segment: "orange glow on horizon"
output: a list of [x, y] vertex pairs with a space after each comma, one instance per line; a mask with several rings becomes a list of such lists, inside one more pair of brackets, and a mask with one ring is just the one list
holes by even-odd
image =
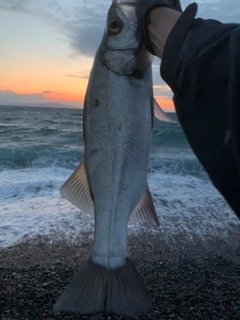
[[166, 110], [167, 111], [171, 112], [175, 111], [174, 105], [172, 100], [168, 99], [168, 97], [164, 96], [155, 96], [156, 101], [157, 101], [161, 108]]
[[[8, 86], [0, 87], [0, 90], [11, 90], [20, 95], [39, 95], [39, 97], [43, 97], [51, 101], [56, 101], [66, 103], [77, 102], [84, 103], [87, 85], [88, 80], [77, 81], [72, 81], [72, 87], [67, 86], [66, 85], [64, 89], [61, 85], [61, 90], [55, 91], [44, 91], [38, 90], [38, 92], [29, 88], [28, 93], [24, 90], [17, 90], [12, 86], [10, 89]], [[162, 109], [168, 112], [174, 112], [175, 110], [173, 102], [168, 96], [155, 96], [156, 101], [157, 101]], [[78, 83], [81, 82], [81, 85]]]
[[71, 93], [67, 92], [59, 93], [52, 92], [48, 93], [42, 94], [46, 97], [51, 100], [66, 101], [75, 101], [84, 102], [85, 94], [86, 93], [79, 93], [81, 92], [75, 93]]

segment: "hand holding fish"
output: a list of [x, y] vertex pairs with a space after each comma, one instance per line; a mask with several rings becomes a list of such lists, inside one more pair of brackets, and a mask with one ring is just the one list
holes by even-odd
[[172, 29], [182, 12], [181, 5], [179, 0], [136, 0], [136, 14], [138, 19], [139, 27], [139, 33], [142, 40], [145, 46], [152, 54], [156, 55], [160, 58], [162, 58], [162, 54], [166, 40]]

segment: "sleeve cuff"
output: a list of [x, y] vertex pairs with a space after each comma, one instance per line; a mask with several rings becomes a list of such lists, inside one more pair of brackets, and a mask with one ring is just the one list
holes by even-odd
[[191, 3], [185, 10], [181, 15], [171, 32], [167, 39], [163, 53], [161, 66], [160, 73], [165, 82], [169, 85], [174, 93], [176, 89], [175, 74], [175, 67], [177, 59], [178, 54], [189, 29], [190, 29], [193, 20], [197, 12], [198, 7], [196, 3]]

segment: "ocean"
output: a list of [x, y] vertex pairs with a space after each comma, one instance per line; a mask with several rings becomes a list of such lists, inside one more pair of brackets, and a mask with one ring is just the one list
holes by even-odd
[[[82, 212], [62, 197], [59, 191], [61, 186], [67, 179], [79, 163], [83, 155], [84, 150], [82, 124], [82, 110], [78, 109], [41, 108], [37, 107], [7, 107], [0, 107], [0, 249], [36, 236], [47, 236], [52, 240], [63, 239], [73, 242], [81, 240], [81, 234], [87, 232], [92, 235], [94, 224], [93, 217], [88, 214]], [[129, 225], [129, 232], [137, 232], [142, 229], [156, 234], [160, 229], [166, 240], [173, 239], [178, 233], [185, 234], [190, 241], [195, 235], [204, 241], [209, 236], [216, 236], [222, 239], [229, 239], [229, 235], [235, 232], [239, 236], [239, 221], [222, 197], [211, 184], [207, 175], [191, 150], [178, 122], [174, 123], [167, 123], [156, 120], [152, 138], [148, 180], [160, 222], [159, 229], [141, 223]], [[176, 120], [176, 115], [172, 112], [170, 116]]]

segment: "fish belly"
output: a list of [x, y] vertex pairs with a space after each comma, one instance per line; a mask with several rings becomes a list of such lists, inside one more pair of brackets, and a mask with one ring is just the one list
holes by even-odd
[[146, 189], [151, 131], [151, 116], [150, 105], [151, 87], [146, 85], [146, 81], [124, 76], [119, 77], [101, 65], [92, 76], [86, 100], [84, 120], [85, 124], [85, 156], [87, 172], [94, 201], [95, 219], [95, 232], [92, 258], [94, 262], [108, 268], [118, 267], [124, 264], [127, 256], [126, 241], [127, 224], [130, 215]]

